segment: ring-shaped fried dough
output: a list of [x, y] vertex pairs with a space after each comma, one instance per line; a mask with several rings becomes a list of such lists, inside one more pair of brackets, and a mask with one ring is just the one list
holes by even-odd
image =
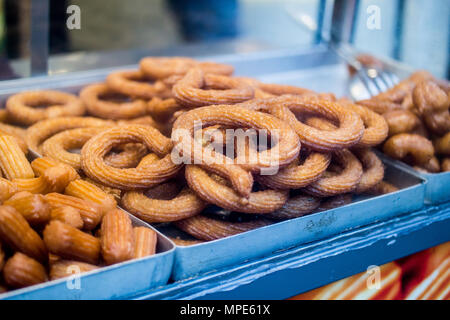
[[114, 120], [125, 119], [133, 119], [145, 115], [147, 107], [146, 102], [140, 99], [122, 102], [107, 100], [103, 98], [110, 95], [117, 95], [118, 93], [103, 83], [97, 83], [84, 87], [80, 93], [80, 97], [85, 104], [87, 109], [90, 114], [104, 119], [110, 119]]
[[388, 125], [386, 121], [382, 116], [363, 106], [352, 103], [350, 100], [344, 99], [337, 101], [342, 104], [346, 108], [356, 113], [360, 116], [363, 121], [365, 127], [363, 135], [361, 139], [356, 146], [359, 147], [372, 147], [377, 145], [381, 143], [386, 139], [388, 135], [389, 129]]
[[254, 89], [246, 83], [237, 79], [224, 76], [209, 74], [204, 74], [201, 69], [192, 69], [180, 80], [173, 86], [172, 90], [174, 97], [178, 103], [187, 107], [192, 108], [211, 105], [234, 104], [242, 102], [254, 98]]
[[406, 110], [393, 110], [387, 112], [383, 114], [383, 116], [388, 124], [389, 128], [389, 137], [400, 133], [406, 133], [411, 132], [420, 125], [420, 120], [415, 114], [410, 111]]
[[144, 191], [129, 191], [124, 194], [121, 201], [122, 206], [129, 212], [141, 219], [149, 223], [162, 222], [170, 222], [188, 218], [201, 212], [206, 207], [207, 203], [202, 200], [189, 188], [185, 187], [172, 199], [160, 199], [148, 197]]
[[[300, 149], [300, 142], [295, 132], [284, 122], [270, 115], [264, 113], [246, 109], [238, 106], [223, 105], [198, 108], [186, 112], [179, 116], [174, 124], [172, 132], [172, 139], [176, 145], [174, 151], [182, 154], [183, 158], [193, 163], [199, 164], [206, 169], [229, 179], [236, 190], [241, 194], [245, 196], [249, 195], [253, 184], [253, 179], [249, 171], [254, 172], [259, 172], [264, 169], [270, 169], [275, 165], [280, 167], [285, 166], [291, 162], [298, 156]], [[202, 124], [203, 128], [218, 124], [226, 126], [241, 128], [249, 128], [266, 131], [277, 144], [276, 153], [269, 149], [258, 152], [256, 157], [253, 157], [252, 161], [241, 160], [234, 164], [230, 163], [230, 159], [219, 153], [193, 152], [203, 148], [202, 144], [193, 138], [195, 126], [198, 121]]]
[[207, 202], [215, 204], [225, 209], [238, 212], [249, 213], [257, 213], [259, 214], [270, 213], [281, 208], [288, 199], [288, 191], [276, 190], [269, 189], [250, 193], [248, 197], [243, 197], [227, 185], [213, 178], [204, 170], [200, 166], [194, 165], [187, 165], [185, 171], [186, 179], [190, 188], [195, 191], [198, 196]]
[[[167, 95], [168, 89], [162, 81], [149, 78], [141, 70], [124, 70], [108, 74], [106, 81], [107, 85], [115, 91], [125, 95], [143, 99], [150, 99], [157, 96]], [[149, 82], [153, 80], [153, 84]]]
[[343, 169], [338, 173], [334, 173], [327, 170], [321, 178], [306, 187], [304, 191], [311, 195], [322, 197], [327, 197], [350, 192], [354, 191], [360, 182], [363, 174], [363, 169], [359, 160], [347, 149], [343, 149], [335, 152], [333, 155], [333, 161], [336, 161]]
[[258, 182], [273, 189], [298, 189], [306, 186], [319, 179], [326, 170], [331, 160], [331, 155], [329, 154], [315, 152], [311, 152], [300, 165], [299, 161], [294, 161], [285, 168], [281, 169], [276, 175], [264, 175], [257, 178]]
[[[100, 133], [89, 140], [83, 147], [81, 151], [82, 168], [86, 175], [92, 179], [111, 187], [127, 190], [139, 188], [148, 188], [167, 180], [176, 175], [181, 166], [173, 163], [171, 158], [172, 142], [161, 134], [158, 130], [152, 127], [140, 125], [130, 125], [111, 128]], [[159, 156], [164, 157], [156, 163], [137, 168], [116, 168], [106, 164], [104, 158], [107, 153], [115, 146], [126, 143], [142, 143]]]
[[[9, 113], [8, 116], [15, 122], [26, 125], [30, 125], [45, 119], [54, 118], [65, 116], [82, 116], [85, 112], [85, 107], [82, 101], [76, 96], [72, 94], [58, 91], [48, 90], [42, 90], [38, 91], [27, 91], [16, 94], [7, 99], [6, 107]], [[41, 105], [47, 105], [47, 108], [34, 108]]]
[[359, 149], [353, 151], [362, 164], [364, 171], [360, 181], [355, 190], [355, 193], [363, 193], [370, 189], [374, 187], [382, 181], [384, 176], [384, 167], [382, 161], [378, 157], [375, 152], [369, 149]]
[[[254, 109], [264, 109], [273, 115], [289, 124], [295, 130], [299, 137], [302, 144], [312, 150], [323, 152], [329, 152], [356, 145], [362, 139], [364, 132], [364, 124], [360, 116], [356, 113], [347, 109], [338, 103], [327, 100], [321, 100], [308, 96], [304, 97], [300, 96], [286, 95], [275, 98], [254, 100], [244, 104], [249, 108]], [[330, 130], [326, 131], [312, 127], [299, 121], [293, 112], [321, 115], [330, 120], [334, 121], [339, 124], [336, 130]]]
[[423, 165], [428, 163], [434, 155], [434, 149], [433, 145], [431, 141], [419, 135], [415, 134], [402, 133], [391, 137], [386, 141], [383, 147], [383, 152], [393, 158], [401, 160], [410, 155], [413, 159], [414, 165]]
[[211, 218], [201, 215], [197, 215], [186, 219], [174, 222], [175, 226], [185, 232], [198, 239], [209, 241], [215, 240], [248, 231], [265, 226], [270, 225], [270, 221], [266, 219], [258, 219], [246, 222], [229, 222]]
[[70, 129], [86, 127], [98, 127], [113, 126], [114, 124], [113, 122], [91, 117], [60, 117], [62, 118], [49, 119], [41, 121], [28, 128], [26, 132], [26, 141], [28, 145], [28, 148], [36, 153], [40, 153], [41, 145], [45, 140], [59, 132], [64, 131]]
[[176, 112], [184, 108], [185, 107], [181, 105], [173, 98], [165, 99], [165, 100], [155, 97], [148, 102], [148, 111], [156, 120], [161, 121], [166, 121]]
[[233, 66], [211, 62], [200, 62], [190, 58], [182, 57], [147, 57], [140, 60], [140, 70], [150, 77], [157, 79], [163, 79], [175, 75], [183, 75], [193, 68], [201, 68], [202, 72], [228, 76], [232, 74], [234, 70]]

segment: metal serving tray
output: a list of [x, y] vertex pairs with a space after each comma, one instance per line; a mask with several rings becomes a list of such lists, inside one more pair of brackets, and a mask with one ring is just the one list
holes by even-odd
[[[0, 300], [39, 300], [43, 299], [48, 300], [85, 299], [112, 299], [123, 298], [141, 292], [164, 285], [168, 282], [172, 270], [175, 248], [172, 242], [156, 230], [158, 235], [157, 249], [157, 253], [151, 256], [135, 260], [128, 261], [80, 274], [78, 281], [72, 277], [55, 280], [30, 287], [9, 292], [0, 295]], [[146, 223], [130, 215], [135, 226], [144, 226], [150, 228], [155, 229]]]
[[[189, 246], [177, 246], [172, 277], [175, 281], [189, 278], [208, 271], [214, 271], [230, 265], [239, 264], [249, 260], [268, 255], [276, 251], [316, 240], [323, 239], [350, 229], [421, 209], [424, 205], [425, 185], [425, 180], [418, 175], [404, 169], [396, 163], [387, 159], [383, 159], [386, 169], [386, 180], [396, 185], [400, 190], [396, 192], [379, 196], [357, 196], [353, 198], [353, 203], [337, 208], [277, 223], [222, 239]], [[182, 235], [173, 226], [156, 227], [163, 233], [172, 237]]]

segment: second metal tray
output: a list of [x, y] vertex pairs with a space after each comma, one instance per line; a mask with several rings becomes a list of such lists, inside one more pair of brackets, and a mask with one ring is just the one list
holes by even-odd
[[[340, 233], [345, 230], [387, 219], [402, 214], [418, 210], [424, 206], [425, 180], [413, 173], [404, 169], [396, 163], [383, 158], [386, 168], [386, 177], [388, 181], [395, 184], [400, 190], [396, 192], [375, 197], [363, 196], [356, 197], [353, 203], [337, 208], [274, 224], [226, 238], [190, 246], [176, 246], [175, 259], [172, 277], [175, 280], [180, 280], [195, 276], [206, 272], [220, 269], [230, 265], [239, 264], [249, 260], [268, 255], [276, 251], [316, 240], [323, 239]], [[159, 228], [164, 234], [176, 235], [176, 230], [172, 227], [163, 226]]]
[[[89, 272], [80, 274], [77, 279], [73, 276], [44, 283], [35, 286], [0, 294], [0, 300], [39, 300], [43, 299], [47, 300], [108, 299], [114, 299], [127, 297], [143, 291], [158, 287], [166, 284], [169, 280], [173, 264], [175, 249], [173, 243], [158, 231], [157, 250], [157, 254], [136, 260], [132, 260], [102, 268]], [[132, 216], [133, 225], [153, 228], [144, 222]]]

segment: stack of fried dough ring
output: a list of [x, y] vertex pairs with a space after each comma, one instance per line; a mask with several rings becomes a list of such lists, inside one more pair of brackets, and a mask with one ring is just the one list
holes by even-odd
[[[336, 99], [333, 94], [315, 92], [294, 86], [263, 83], [255, 79], [232, 76], [233, 68], [227, 65], [178, 57], [170, 58], [147, 57], [141, 61], [139, 70], [122, 71], [109, 74], [105, 82], [88, 85], [80, 90], [79, 96], [53, 91], [22, 92], [9, 98], [0, 128], [32, 151], [34, 155], [52, 158], [74, 168], [82, 178], [112, 195], [125, 210], [150, 223], [171, 223], [198, 240], [187, 241], [175, 240], [182, 245], [217, 239], [269, 224], [279, 220], [294, 218], [343, 205], [352, 201], [352, 195], [364, 193], [377, 194], [395, 191], [395, 187], [385, 181], [383, 164], [372, 148], [384, 142], [390, 129], [387, 120], [369, 107], [343, 99]], [[415, 99], [421, 100], [421, 109], [431, 108], [423, 93], [417, 92]], [[436, 142], [436, 149], [446, 150], [449, 138]], [[230, 219], [230, 214], [238, 214], [240, 219]], [[434, 111], [441, 116], [441, 106]], [[7, 177], [8, 171], [2, 167], [3, 174]], [[25, 130], [17, 125], [30, 126]], [[436, 126], [442, 124], [433, 118]]]
[[431, 74], [425, 71], [418, 71], [392, 88], [368, 100], [359, 101], [358, 103], [382, 115], [386, 120], [389, 126], [389, 137], [382, 147], [383, 152], [396, 159], [401, 160], [411, 165], [417, 170], [428, 173], [434, 173], [450, 171], [450, 85], [447, 81], [434, 78]]

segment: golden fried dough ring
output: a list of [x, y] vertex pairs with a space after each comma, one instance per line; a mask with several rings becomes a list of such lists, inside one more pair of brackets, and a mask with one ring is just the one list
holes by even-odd
[[[350, 147], [358, 143], [364, 135], [364, 124], [361, 118], [354, 112], [346, 109], [341, 104], [326, 100], [320, 100], [313, 97], [305, 96], [306, 97], [286, 95], [275, 98], [258, 100], [245, 103], [249, 108], [258, 109], [265, 109], [273, 115], [283, 120], [291, 126], [296, 132], [300, 138], [301, 142], [310, 149], [321, 152], [328, 152]], [[336, 130], [326, 131], [312, 127], [301, 122], [297, 119], [293, 112], [305, 113], [321, 115], [340, 124]]]
[[390, 111], [403, 109], [401, 104], [393, 102], [386, 100], [381, 100], [373, 98], [369, 99], [368, 99], [357, 101], [356, 103], [365, 107], [379, 114], [383, 114]]
[[175, 75], [183, 75], [193, 68], [200, 68], [203, 72], [227, 76], [232, 74], [234, 70], [233, 66], [210, 62], [199, 62], [193, 59], [182, 57], [147, 57], [140, 60], [140, 69], [149, 77], [157, 79], [163, 79]]
[[18, 188], [16, 184], [6, 179], [0, 177], [0, 203], [2, 203], [7, 200], [16, 193], [18, 192]]
[[244, 82], [224, 76], [209, 74], [204, 74], [201, 69], [192, 69], [180, 80], [173, 86], [172, 90], [174, 97], [178, 103], [187, 107], [192, 108], [211, 105], [230, 104], [235, 104], [254, 98], [254, 92], [253, 88]]
[[413, 100], [419, 113], [423, 118], [427, 128], [437, 135], [442, 135], [450, 131], [450, 114], [449, 110], [450, 104], [450, 99], [446, 92], [439, 87], [434, 81], [422, 81], [414, 88], [413, 95]]
[[211, 218], [201, 215], [197, 215], [186, 219], [174, 222], [175, 226], [194, 237], [201, 240], [210, 241], [234, 235], [271, 224], [270, 220], [261, 219], [245, 222], [229, 222]]
[[[188, 218], [201, 212], [205, 208], [207, 204], [196, 195], [193, 191], [186, 187], [185, 186], [174, 198], [165, 200], [163, 199], [151, 198], [147, 196], [148, 192], [140, 191], [128, 191], [123, 195], [121, 203], [125, 209], [139, 218], [149, 223], [162, 222], [170, 222]], [[167, 183], [156, 187], [165, 187]]]
[[355, 190], [355, 193], [362, 193], [372, 188], [378, 184], [383, 180], [384, 174], [384, 167], [382, 161], [378, 157], [372, 150], [368, 149], [359, 149], [354, 151], [356, 155], [362, 164], [364, 171], [360, 181]]
[[[125, 71], [120, 71], [109, 74], [106, 79], [106, 83], [109, 87], [115, 91], [125, 95], [143, 99], [150, 99], [156, 96], [167, 94], [168, 89], [162, 81], [157, 80], [147, 77], [142, 71], [138, 70], [123, 70]], [[152, 80], [155, 81], [152, 83], [148, 83]]]
[[418, 165], [423, 165], [428, 163], [434, 155], [434, 148], [432, 142], [425, 138], [419, 135], [415, 134], [402, 133], [394, 136], [388, 139], [385, 143], [382, 151], [393, 158], [401, 160], [410, 155], [413, 159], [413, 164]]
[[298, 195], [293, 197], [289, 198], [282, 208], [272, 213], [265, 215], [265, 217], [276, 220], [280, 220], [291, 219], [304, 216], [313, 212], [318, 208], [322, 200], [319, 198], [307, 195]]
[[183, 106], [179, 104], [176, 100], [172, 98], [163, 100], [157, 97], [155, 97], [149, 101], [147, 107], [148, 107], [148, 111], [156, 120], [161, 121], [165, 121], [169, 119], [174, 113], [184, 108]]
[[446, 156], [450, 156], [450, 132], [449, 132], [442, 137], [435, 140], [434, 143], [435, 149], [437, 154], [446, 155]]
[[123, 102], [109, 101], [102, 98], [109, 95], [113, 96], [119, 94], [102, 82], [84, 87], [80, 93], [80, 97], [85, 104], [87, 109], [90, 114], [104, 119], [111, 119], [115, 120], [122, 119], [130, 119], [139, 117], [145, 115], [146, 111], [146, 102], [143, 100], [134, 100], [130, 102]]
[[[91, 178], [108, 186], [126, 190], [141, 188], [148, 188], [167, 180], [175, 175], [181, 167], [172, 162], [170, 152], [172, 148], [172, 142], [161, 134], [158, 130], [152, 127], [141, 125], [129, 125], [127, 126], [120, 126], [111, 128], [100, 133], [89, 140], [83, 147], [81, 151], [82, 167], [83, 171]], [[138, 168], [117, 168], [107, 165], [104, 160], [105, 155], [115, 146], [127, 143], [136, 143], [136, 142], [144, 144], [152, 151], [163, 158], [155, 163]]]
[[331, 155], [317, 152], [311, 152], [306, 158], [302, 164], [299, 164], [299, 161], [294, 161], [285, 168], [281, 169], [276, 175], [266, 175], [258, 177], [258, 182], [273, 189], [298, 189], [304, 187], [317, 180], [318, 180], [328, 167], [331, 160]]
[[414, 166], [414, 167], [416, 170], [428, 173], [437, 173], [441, 171], [440, 164], [438, 158], [433, 156], [427, 163], [420, 166]]
[[[30, 125], [45, 119], [66, 116], [79, 116], [85, 114], [85, 107], [80, 99], [75, 95], [63, 92], [50, 90], [43, 90], [39, 91], [27, 91], [16, 94], [7, 99], [6, 107], [9, 113], [9, 117], [15, 122], [26, 125]], [[40, 105], [48, 105], [48, 107], [39, 109], [33, 108]]]
[[29, 149], [35, 152], [39, 153], [41, 152], [40, 148], [42, 143], [47, 139], [57, 133], [63, 131], [70, 129], [85, 127], [100, 127], [111, 126], [115, 124], [113, 122], [107, 121], [101, 119], [89, 117], [60, 117], [62, 118], [49, 119], [41, 121], [28, 128], [26, 132], [26, 140]]
[[[227, 177], [238, 192], [244, 196], [249, 194], [253, 183], [253, 179], [248, 171], [257, 172], [265, 168], [272, 168], [274, 165], [283, 166], [287, 165], [297, 157], [300, 150], [300, 142], [295, 132], [285, 123], [270, 115], [236, 106], [224, 105], [198, 108], [182, 114], [178, 118], [174, 124], [172, 134], [172, 140], [176, 143], [175, 150], [194, 163], [200, 164], [203, 167], [220, 175]], [[266, 130], [271, 137], [276, 139], [277, 145], [277, 152], [272, 152], [270, 149], [258, 152], [255, 161], [249, 162], [240, 160], [238, 165], [230, 163], [229, 159], [218, 153], [211, 154], [205, 153], [199, 155], [193, 150], [200, 150], [203, 146], [197, 141], [193, 137], [196, 121], [201, 121], [203, 127], [219, 124], [226, 126], [252, 128], [258, 130]]]
[[257, 213], [261, 214], [274, 212], [276, 210], [281, 208], [288, 199], [288, 191], [267, 190], [249, 193], [248, 198], [240, 196], [237, 192], [224, 183], [213, 178], [204, 170], [200, 166], [194, 165], [187, 165], [185, 175], [190, 188], [196, 192], [198, 196], [207, 202], [215, 204], [225, 209], [233, 211], [248, 213]]
[[383, 142], [387, 138], [389, 129], [388, 125], [384, 118], [378, 114], [363, 106], [355, 104], [350, 101], [345, 99], [342, 99], [338, 101], [345, 107], [358, 114], [361, 118], [365, 126], [364, 133], [361, 139], [356, 146], [359, 147], [370, 147], [375, 146]]
[[383, 116], [387, 122], [389, 127], [389, 137], [400, 133], [406, 133], [411, 132], [420, 125], [420, 120], [415, 114], [410, 111], [406, 110], [393, 110], [387, 112], [383, 114]]
[[349, 150], [344, 149], [335, 152], [333, 155], [333, 160], [338, 162], [339, 165], [343, 168], [340, 173], [335, 174], [327, 170], [322, 177], [305, 188], [304, 191], [312, 195], [320, 197], [327, 197], [345, 193], [352, 192], [357, 187], [361, 180], [363, 173], [363, 169], [361, 164], [359, 161]]
[[71, 166], [77, 170], [81, 170], [81, 158], [80, 154], [67, 151], [70, 150], [79, 149], [93, 136], [106, 129], [106, 127], [86, 127], [82, 128], [77, 128], [63, 131], [54, 135], [45, 141], [42, 145], [42, 152], [44, 156], [51, 157]]
[[[184, 187], [180, 192], [176, 182], [168, 182], [154, 187], [145, 191], [128, 191], [123, 196], [121, 202], [125, 209], [143, 220], [151, 223], [156, 222], [169, 222], [188, 218], [199, 213], [208, 205], [203, 201], [193, 192], [188, 187]], [[160, 159], [154, 154], [150, 154], [143, 158], [138, 167], [143, 167], [154, 163]]]

